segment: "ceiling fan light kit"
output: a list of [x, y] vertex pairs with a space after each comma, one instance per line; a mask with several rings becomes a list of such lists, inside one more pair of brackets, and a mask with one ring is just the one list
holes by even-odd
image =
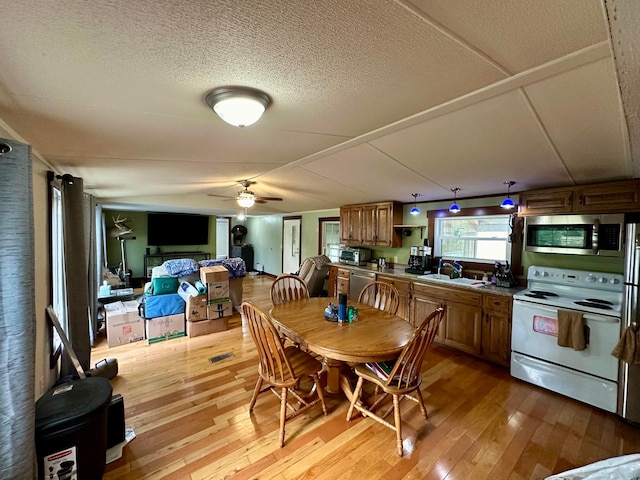
[[266, 109], [271, 103], [271, 98], [265, 93], [259, 90], [248, 87], [220, 87], [209, 92], [205, 98], [207, 105], [215, 111], [220, 117], [224, 121], [234, 126], [243, 127], [251, 125], [258, 121]]
[[253, 192], [246, 190], [238, 192], [237, 201], [238, 205], [244, 208], [249, 208], [253, 206], [255, 202], [255, 196]]

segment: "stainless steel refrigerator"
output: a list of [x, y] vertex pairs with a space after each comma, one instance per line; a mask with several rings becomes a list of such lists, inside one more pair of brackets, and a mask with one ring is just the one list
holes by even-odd
[[[621, 324], [622, 331], [633, 324], [638, 328], [640, 324], [640, 223], [627, 223], [626, 230], [625, 263], [625, 279], [623, 305], [623, 314]], [[640, 364], [631, 365], [621, 360], [620, 364], [618, 406], [618, 414], [629, 421], [640, 424]]]

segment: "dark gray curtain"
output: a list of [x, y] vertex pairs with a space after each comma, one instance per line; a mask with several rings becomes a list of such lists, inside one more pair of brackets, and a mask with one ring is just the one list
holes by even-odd
[[34, 263], [34, 241], [31, 152], [29, 146], [10, 140], [0, 139], [0, 152], [7, 145], [11, 147], [11, 152], [0, 154], [0, 386], [0, 479], [34, 479], [35, 439], [35, 340], [36, 334], [35, 301], [33, 290], [35, 270]]
[[[68, 328], [67, 335], [80, 364], [85, 371], [90, 369], [90, 355], [91, 351], [90, 336], [89, 286], [88, 281], [88, 264], [86, 251], [83, 182], [81, 178], [72, 177], [74, 182], [69, 182], [66, 175], [62, 177], [61, 188], [63, 233], [64, 239], [64, 255], [68, 319]], [[60, 377], [76, 374], [76, 370], [68, 355], [62, 357]]]
[[99, 281], [98, 273], [100, 269], [97, 246], [96, 204], [94, 195], [84, 194], [84, 214], [85, 236], [85, 247], [87, 266], [88, 299], [89, 307], [89, 324], [90, 346], [94, 346], [98, 325], [98, 304], [97, 299], [98, 295]]

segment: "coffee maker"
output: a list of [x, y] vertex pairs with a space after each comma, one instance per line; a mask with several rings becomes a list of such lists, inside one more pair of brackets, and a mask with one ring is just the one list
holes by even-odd
[[410, 254], [407, 268], [405, 268], [405, 273], [421, 274], [430, 273], [430, 268], [432, 248], [428, 246], [410, 246]]

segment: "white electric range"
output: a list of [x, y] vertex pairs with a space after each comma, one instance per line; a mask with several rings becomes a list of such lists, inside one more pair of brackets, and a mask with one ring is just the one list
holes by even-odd
[[[619, 339], [624, 281], [624, 275], [536, 266], [530, 266], [528, 272], [526, 289], [514, 295], [512, 322], [512, 341], [511, 374], [515, 377], [612, 412], [616, 412], [619, 361], [610, 354]], [[559, 309], [582, 312], [586, 327], [587, 349], [580, 351], [557, 345], [557, 322]]]

